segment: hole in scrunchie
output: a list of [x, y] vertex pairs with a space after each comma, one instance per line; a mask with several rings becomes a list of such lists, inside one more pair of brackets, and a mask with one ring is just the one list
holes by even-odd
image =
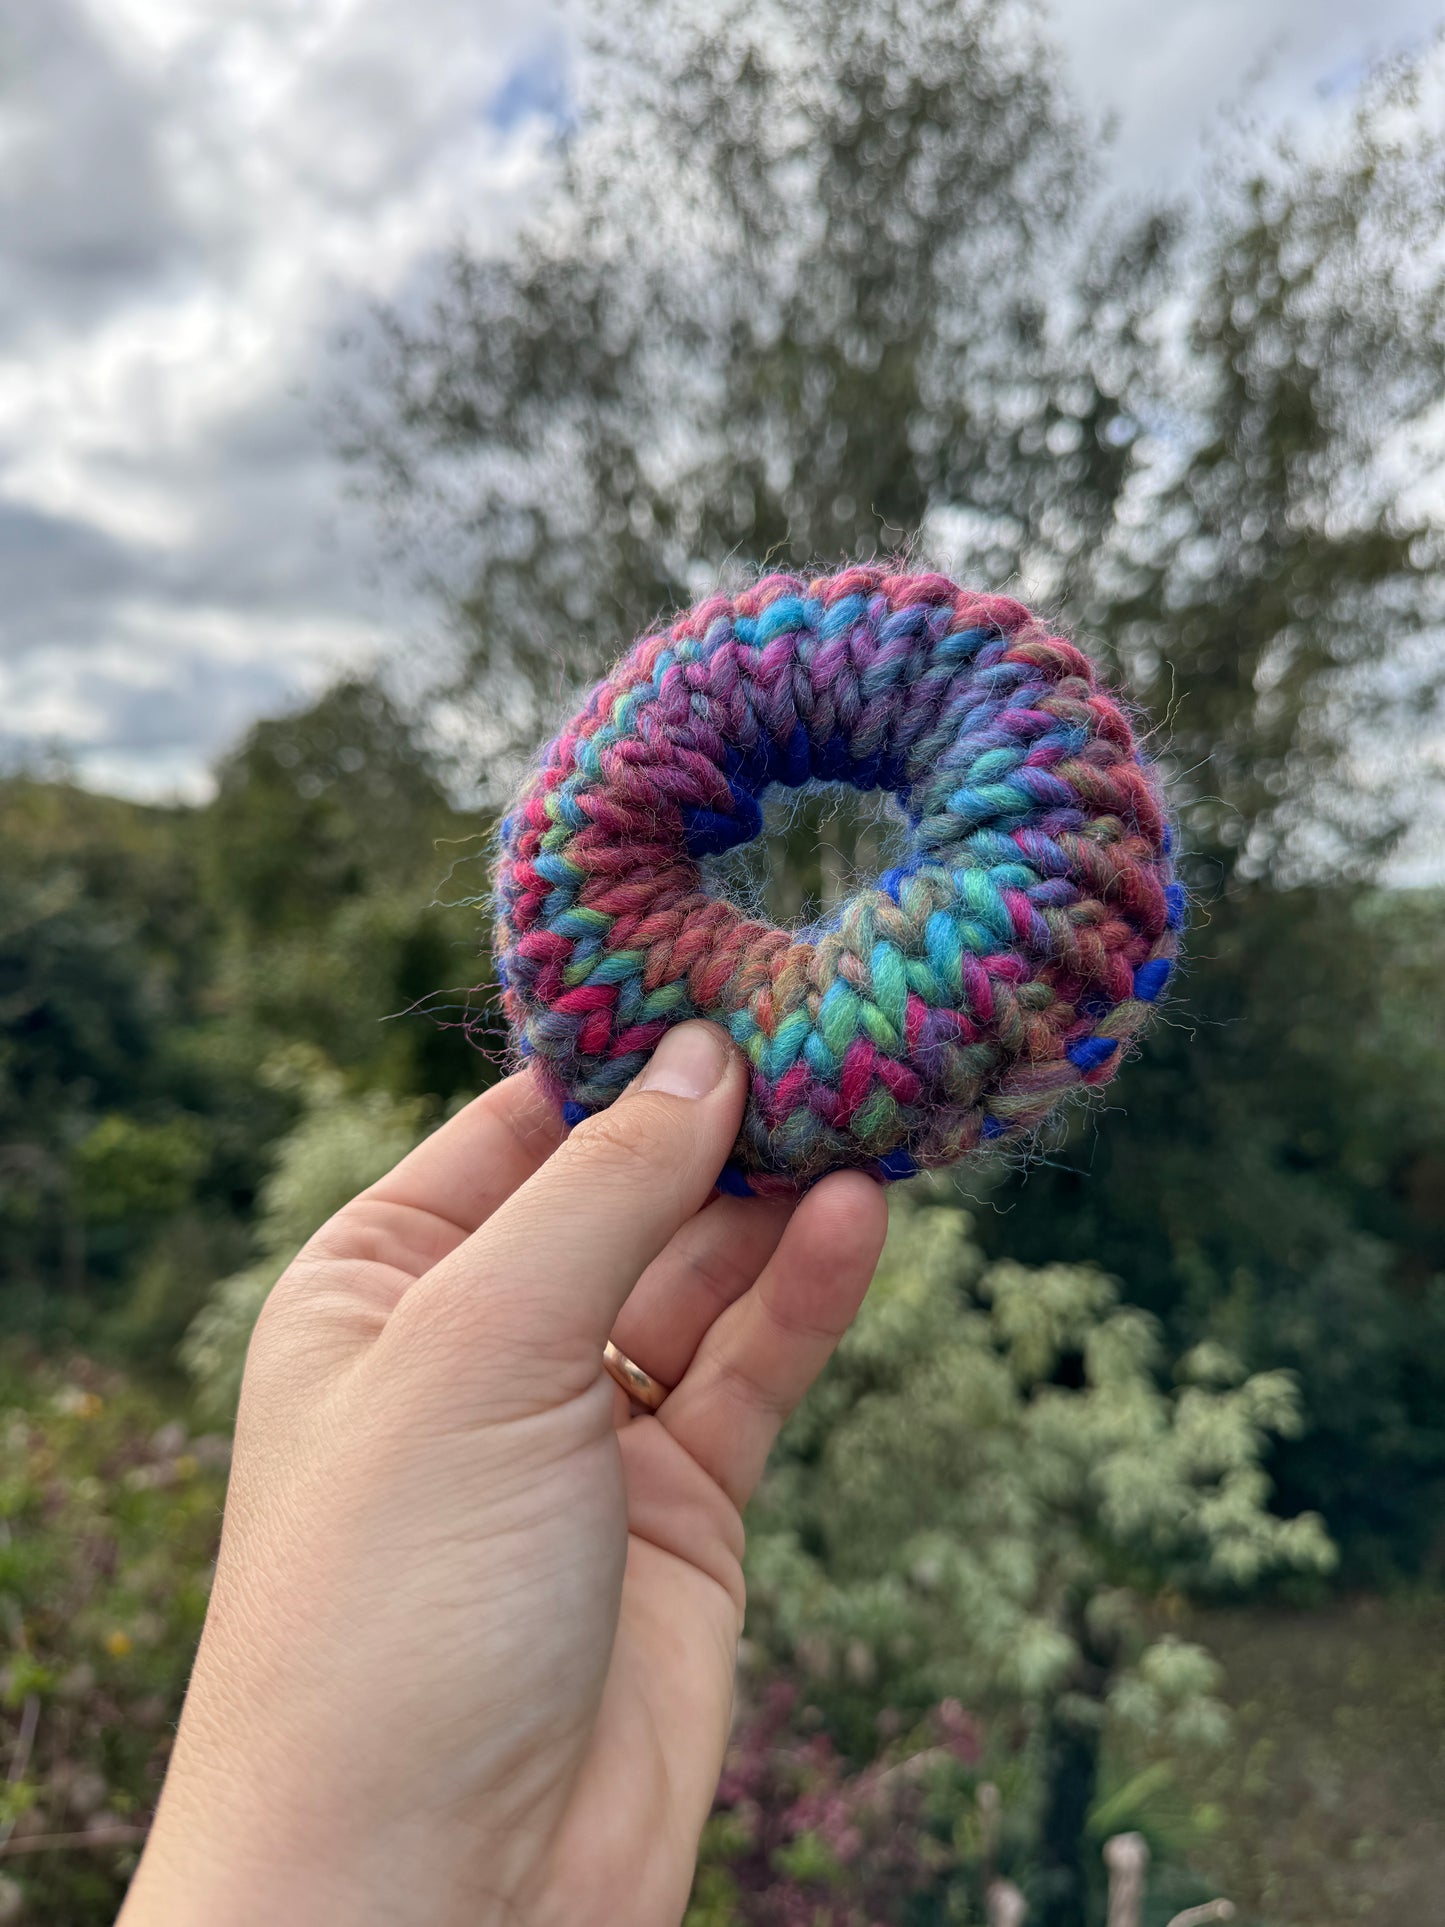
[[908, 855], [910, 828], [894, 797], [884, 792], [862, 793], [842, 783], [810, 785], [800, 790], [771, 785], [760, 800], [763, 830], [749, 842], [700, 861], [704, 885], [709, 894], [731, 902], [746, 915], [809, 937], [851, 896]]

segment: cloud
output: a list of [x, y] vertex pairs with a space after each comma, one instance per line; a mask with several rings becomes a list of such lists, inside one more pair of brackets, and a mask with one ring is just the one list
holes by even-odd
[[259, 714], [276, 713], [299, 695], [316, 694], [339, 670], [365, 660], [375, 643], [364, 627], [333, 618], [243, 616], [223, 606], [190, 605], [182, 609], [138, 597], [111, 602], [105, 640], [60, 641], [0, 663], [0, 746], [6, 762], [23, 762], [38, 749], [56, 750], [94, 784], [143, 798], [200, 797], [208, 792], [208, 766]]
[[1221, 114], [1243, 102], [1248, 112], [1266, 123], [1317, 110], [1321, 102], [1356, 88], [1376, 58], [1424, 44], [1441, 23], [1437, 0], [1373, 0], [1366, 10], [1358, 0], [1172, 0], [1061, 0], [1051, 11], [1051, 30], [1081, 95], [1094, 114], [1117, 116], [1113, 177], [1144, 191], [1181, 188], [1197, 168], [1202, 141], [1218, 128]]
[[87, 524], [50, 515], [22, 506], [0, 507], [0, 574], [5, 582], [9, 637], [18, 637], [22, 644], [42, 640], [78, 618], [94, 599], [124, 593], [135, 586], [138, 575], [135, 559], [128, 549]]
[[382, 649], [402, 626], [367, 574], [368, 530], [350, 513], [315, 403], [336, 331], [456, 239], [493, 245], [514, 225], [538, 174], [547, 116], [558, 109], [563, 48], [545, 6], [519, 17], [499, 0], [258, 1], [244, 9], [216, 0], [53, 0], [13, 12], [0, 30], [0, 549], [7, 590], [0, 625], [0, 684], [8, 735], [62, 738], [89, 779], [152, 795], [175, 781], [194, 791], [208, 758], [230, 734], [332, 668]]
[[0, 282], [0, 339], [11, 339], [94, 322], [131, 295], [162, 280], [194, 243], [172, 194], [158, 140], [163, 104], [137, 75], [129, 73], [74, 0], [49, 0], [42, 6], [14, 9], [7, 17], [0, 54], [6, 78], [0, 103], [0, 232], [4, 236], [5, 273]]
[[562, 47], [555, 39], [541, 45], [514, 68], [489, 102], [486, 111], [493, 124], [503, 131], [510, 131], [537, 114], [556, 124], [566, 123], [569, 112], [569, 99]]

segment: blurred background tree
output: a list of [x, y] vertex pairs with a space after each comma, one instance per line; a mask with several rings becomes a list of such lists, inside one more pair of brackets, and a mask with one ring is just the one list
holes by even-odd
[[758, 561], [797, 567], [911, 540], [937, 508], [969, 508], [992, 524], [982, 560], [996, 581], [1015, 570], [1026, 540], [1032, 470], [1010, 415], [1037, 409], [1031, 383], [1048, 369], [1040, 297], [1079, 211], [1092, 167], [1084, 126], [1060, 85], [1056, 60], [1024, 9], [916, 0], [832, 0], [798, 39], [781, 9], [732, 4], [714, 10], [651, 0], [634, 11], [594, 10], [587, 90], [559, 155], [553, 189], [505, 259], [456, 255], [428, 313], [382, 315], [379, 358], [358, 389], [349, 431], [364, 473], [453, 607], [464, 652], [459, 693], [472, 696], [483, 740], [505, 749], [507, 724], [529, 741], [539, 715], [661, 610]]
[[181, 1342], [180, 1357], [197, 1388], [199, 1411], [208, 1419], [228, 1424], [234, 1420], [250, 1335], [267, 1295], [298, 1250], [335, 1212], [397, 1164], [422, 1137], [426, 1106], [417, 1099], [398, 1100], [383, 1090], [354, 1090], [326, 1060], [309, 1047], [300, 1046], [268, 1067], [268, 1081], [301, 1092], [303, 1114], [280, 1144], [259, 1194], [255, 1228], [256, 1261], [215, 1286]]
[[[198, 810], [147, 808], [22, 775], [0, 782], [0, 1006], [7, 1016], [0, 1060], [0, 1220], [6, 1239], [0, 1329], [108, 1339], [163, 1367], [214, 1279], [244, 1262], [256, 1196], [276, 1140], [302, 1108], [302, 1083], [269, 1075], [269, 1063], [304, 1042], [353, 1083], [405, 1100], [479, 1089], [492, 1070], [462, 1032], [472, 986], [486, 983], [475, 908], [482, 821], [449, 800], [420, 718], [406, 718], [376, 685], [342, 682], [306, 711], [259, 724], [219, 767], [216, 801]], [[431, 1017], [405, 1020], [420, 1001]]]
[[1219, 1345], [1200, 1345], [1165, 1373], [1158, 1326], [1091, 1268], [985, 1263], [957, 1210], [899, 1210], [877, 1280], [829, 1375], [788, 1429], [753, 1516], [749, 1557], [751, 1638], [803, 1673], [847, 1749], [865, 1756], [883, 1707], [911, 1720], [945, 1697], [960, 1701], [1027, 1749], [1032, 1800], [1020, 1856], [1021, 1879], [1040, 1927], [1080, 1927], [1099, 1912], [1087, 1843], [1107, 1726], [1129, 1726], [1178, 1752], [1219, 1743], [1225, 1728], [1216, 1664], [1198, 1647], [1148, 1628], [1146, 1605], [1165, 1591], [1245, 1594], [1269, 1574], [1329, 1572], [1335, 1553], [1316, 1515], [1273, 1516], [1261, 1460], [1268, 1440], [1300, 1429], [1297, 1388], [1287, 1373], [1246, 1374]]
[[1438, 694], [1439, 669], [1421, 643], [1441, 613], [1439, 526], [1413, 498], [1424, 418], [1445, 377], [1445, 282], [1436, 249], [1445, 201], [1437, 124], [1419, 105], [1418, 62], [1385, 67], [1365, 89], [1348, 132], [1320, 155], [1250, 143], [1220, 155], [1205, 208], [1099, 209], [1092, 142], [1031, 9], [936, 0], [830, 0], [799, 42], [779, 8], [650, 3], [598, 18], [586, 89], [547, 197], [506, 258], [456, 257], [428, 313], [383, 314], [378, 355], [356, 397], [350, 444], [365, 477], [435, 569], [465, 646], [459, 686], [498, 718], [524, 729], [659, 611], [754, 564], [800, 568], [911, 542], [921, 555], [1067, 606], [1163, 713], [1188, 794], [1191, 845], [1248, 875], [1369, 862], [1411, 809], [1394, 784], [1388, 734]]

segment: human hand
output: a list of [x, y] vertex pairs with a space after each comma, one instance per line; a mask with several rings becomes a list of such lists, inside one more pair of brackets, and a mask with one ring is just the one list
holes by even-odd
[[[882, 1191], [856, 1172], [826, 1178], [797, 1205], [710, 1196], [741, 1119], [747, 1069], [719, 1029], [693, 1022], [668, 1032], [634, 1087], [567, 1137], [527, 1072], [474, 1102], [315, 1234], [267, 1300], [248, 1358], [218, 1573], [170, 1772], [119, 1926], [490, 1927], [676, 1927], [726, 1744], [743, 1599], [741, 1513], [780, 1426], [824, 1364], [868, 1288], [886, 1225]], [[606, 1337], [673, 1391], [656, 1416], [635, 1416], [599, 1362]]]

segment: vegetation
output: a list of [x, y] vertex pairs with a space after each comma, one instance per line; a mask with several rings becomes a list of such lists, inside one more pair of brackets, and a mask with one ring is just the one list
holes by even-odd
[[983, 1263], [957, 1210], [899, 1211], [877, 1281], [828, 1378], [789, 1429], [754, 1516], [750, 1553], [751, 1633], [807, 1676], [835, 1731], [853, 1751], [865, 1750], [883, 1707], [913, 1717], [940, 1698], [955, 1699], [1015, 1735], [1027, 1768], [1023, 1811], [1014, 1797], [1021, 1885], [1044, 1923], [1087, 1918], [1092, 1855], [1086, 1851], [1106, 1728], [1128, 1728], [1179, 1750], [1209, 1746], [1224, 1735], [1216, 1665], [1200, 1647], [1145, 1633], [1145, 1603], [1166, 1591], [1242, 1593], [1277, 1572], [1327, 1573], [1335, 1558], [1317, 1517], [1273, 1517], [1259, 1459], [1270, 1436], [1299, 1429], [1298, 1394], [1285, 1373], [1246, 1374], [1218, 1345], [1200, 1346], [1165, 1375], [1156, 1325], [1090, 1269]]
[[[0, 1232], [6, 1269], [0, 1328], [124, 1345], [150, 1366], [164, 1366], [214, 1279], [247, 1263], [257, 1196], [277, 1139], [297, 1117], [307, 1085], [295, 1049], [321, 1056], [350, 1089], [374, 1089], [402, 1101], [480, 1089], [492, 1070], [461, 1033], [470, 986], [486, 981], [476, 913], [458, 902], [480, 886], [460, 880], [482, 847], [479, 822], [451, 807], [420, 730], [370, 684], [342, 684], [306, 713], [259, 724], [219, 769], [217, 799], [202, 810], [143, 808], [21, 773], [0, 782], [0, 1002], [6, 1025], [0, 1059]], [[432, 1022], [405, 1019], [418, 1001], [436, 1007]]]
[[158, 1792], [209, 1591], [230, 1442], [224, 1433], [191, 1437], [169, 1407], [80, 1358], [46, 1364], [12, 1351], [0, 1367], [0, 1606], [7, 1648], [0, 1686], [9, 1762], [0, 1790], [0, 1920], [22, 1918], [82, 1926], [111, 1920]]

